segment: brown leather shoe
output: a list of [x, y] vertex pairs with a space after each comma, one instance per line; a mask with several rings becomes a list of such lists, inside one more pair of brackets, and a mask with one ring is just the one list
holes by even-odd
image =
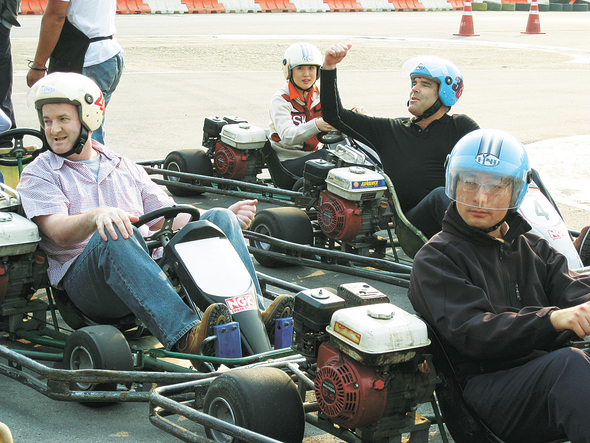
[[275, 320], [281, 318], [290, 317], [293, 315], [294, 303], [294, 297], [290, 295], [285, 294], [277, 297], [261, 314], [271, 343], [274, 343], [275, 327]]
[[[200, 355], [201, 353], [200, 347], [205, 338], [211, 336], [214, 332], [213, 327], [220, 324], [228, 323], [233, 321], [231, 314], [227, 306], [223, 303], [217, 303], [209, 306], [204, 313], [200, 323], [199, 323], [188, 332], [176, 343], [175, 347], [176, 351], [182, 353]], [[214, 355], [214, 343], [210, 342], [203, 346], [202, 355]], [[194, 368], [198, 370], [201, 362], [198, 360], [190, 360]]]

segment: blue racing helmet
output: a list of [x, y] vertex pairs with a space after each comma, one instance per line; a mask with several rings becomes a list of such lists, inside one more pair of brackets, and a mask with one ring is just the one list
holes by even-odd
[[[473, 207], [472, 201], [462, 201], [462, 197], [470, 192], [477, 192], [482, 186], [489, 195], [498, 194], [502, 192], [512, 192], [508, 207], [500, 207], [496, 206], [485, 209], [517, 209], [521, 204], [526, 194], [531, 177], [531, 173], [528, 156], [524, 147], [515, 137], [501, 130], [487, 129], [479, 129], [467, 134], [458, 141], [448, 158], [446, 168], [446, 184], [445, 188], [447, 196], [453, 200]], [[465, 192], [457, 194], [459, 189]]]
[[405, 76], [409, 75], [412, 83], [416, 77], [426, 78], [434, 81], [439, 84], [439, 90], [438, 95], [443, 104], [450, 107], [456, 103], [462, 94], [464, 87], [464, 82], [462, 74], [456, 66], [448, 60], [435, 56], [419, 56], [405, 62], [402, 68], [402, 74]]

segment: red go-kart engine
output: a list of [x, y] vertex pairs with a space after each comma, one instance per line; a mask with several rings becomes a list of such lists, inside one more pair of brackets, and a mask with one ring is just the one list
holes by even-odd
[[244, 178], [248, 169], [248, 158], [245, 152], [222, 143], [218, 142], [215, 147], [214, 162], [215, 169], [219, 175], [225, 178], [239, 180]]
[[387, 398], [387, 391], [384, 380], [376, 372], [374, 368], [362, 364], [341, 353], [328, 343], [323, 343], [319, 349], [317, 364], [317, 371], [314, 390], [320, 409], [332, 420], [338, 424], [347, 428], [353, 428], [375, 424], [382, 418], [385, 409]]
[[362, 223], [362, 215], [357, 203], [343, 199], [327, 191], [321, 191], [319, 201], [319, 206], [317, 218], [321, 229], [327, 236], [336, 240], [352, 240], [359, 234]]

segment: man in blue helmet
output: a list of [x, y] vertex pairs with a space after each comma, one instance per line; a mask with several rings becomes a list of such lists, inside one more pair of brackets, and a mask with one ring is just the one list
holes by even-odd
[[460, 137], [480, 127], [466, 115], [448, 115], [449, 110], [458, 100], [464, 89], [463, 77], [455, 65], [447, 60], [431, 56], [418, 57], [405, 62], [403, 71], [412, 78], [408, 109], [413, 117], [395, 118], [380, 118], [344, 109], [341, 103], [337, 88], [336, 65], [344, 59], [352, 45], [346, 44], [335, 44], [326, 51], [321, 72], [322, 83], [321, 94], [322, 112], [324, 120], [337, 129], [374, 149], [379, 155], [385, 172], [393, 182], [403, 211], [410, 222], [423, 232], [426, 237], [431, 237], [440, 230], [442, 217], [450, 202], [444, 192], [444, 161]]
[[410, 301], [418, 314], [437, 331], [463, 388], [463, 397], [486, 425], [503, 440], [509, 442], [549, 442], [564, 434], [573, 442], [589, 442], [590, 424], [587, 402], [590, 397], [590, 357], [580, 349], [568, 347], [550, 351], [559, 331], [572, 330], [581, 338], [590, 335], [590, 275], [569, 271], [566, 259], [544, 239], [529, 232], [531, 226], [517, 211], [526, 194], [531, 173], [527, 154], [522, 144], [512, 136], [499, 130], [477, 130], [463, 137], [453, 149], [446, 168], [446, 193], [453, 201], [443, 219], [442, 230], [424, 245], [414, 259], [409, 294]]

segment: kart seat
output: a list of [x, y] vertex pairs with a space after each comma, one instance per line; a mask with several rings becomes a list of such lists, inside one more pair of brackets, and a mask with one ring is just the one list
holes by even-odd
[[[435, 394], [447, 428], [456, 443], [470, 443], [475, 442], [504, 443], [504, 441], [494, 434], [481, 420], [475, 412], [463, 399], [463, 389], [457, 378], [454, 368], [444, 348], [442, 340], [431, 326], [427, 322], [428, 334], [431, 341], [430, 348], [433, 359], [433, 363], [438, 376], [441, 381], [435, 388]], [[558, 443], [570, 441], [566, 438], [552, 441]]]
[[274, 185], [281, 189], [292, 190], [295, 183], [301, 178], [294, 174], [283, 166], [279, 159], [277, 154], [272, 147], [270, 142], [268, 139], [262, 150], [265, 157], [266, 163]]
[[435, 394], [447, 428], [456, 443], [488, 442], [493, 443], [503, 443], [479, 418], [463, 398], [462, 389], [450, 360], [435, 329], [427, 324], [429, 337], [431, 341], [430, 350], [433, 357], [433, 363], [440, 380], [435, 389]]
[[[86, 326], [105, 324], [105, 322], [94, 319], [82, 312], [72, 301], [66, 292], [52, 287], [50, 290], [58, 310], [62, 318], [69, 327], [76, 330]], [[108, 323], [121, 331], [125, 331], [137, 327], [138, 324], [134, 315], [130, 314]]]

